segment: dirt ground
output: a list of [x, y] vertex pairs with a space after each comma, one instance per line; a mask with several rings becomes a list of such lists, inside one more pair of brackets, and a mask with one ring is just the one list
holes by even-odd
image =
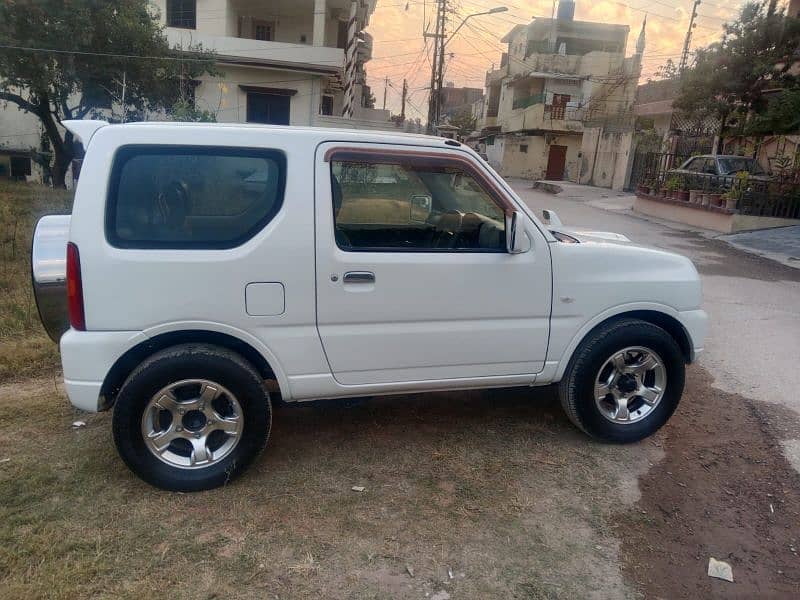
[[[622, 556], [627, 577], [650, 598], [800, 598], [800, 478], [783, 459], [765, 413], [780, 421], [784, 429], [795, 419], [792, 413], [775, 414], [776, 408], [711, 389], [709, 376], [695, 369], [687, 384], [694, 392], [690, 401], [684, 403], [660, 436], [666, 456], [639, 481], [642, 497], [632, 512], [620, 512], [614, 520], [615, 530], [622, 540]], [[706, 572], [709, 556], [731, 563], [735, 583], [709, 578]]]
[[[245, 475], [226, 488], [198, 494], [171, 494], [153, 489], [135, 478], [117, 458], [110, 435], [110, 414], [80, 415], [71, 408], [52, 378], [0, 385], [0, 598], [138, 598], [160, 589], [177, 598], [431, 598], [446, 591], [450, 598], [569, 598], [792, 597], [800, 580], [797, 555], [798, 513], [798, 480], [780, 460], [769, 430], [747, 400], [710, 391], [706, 373], [691, 367], [684, 402], [666, 428], [650, 440], [627, 446], [597, 445], [575, 430], [564, 417], [551, 388], [448, 393], [276, 407], [271, 445]], [[736, 583], [709, 580], [705, 573], [709, 555], [732, 562]], [[86, 427], [72, 429], [75, 418], [85, 419]]]

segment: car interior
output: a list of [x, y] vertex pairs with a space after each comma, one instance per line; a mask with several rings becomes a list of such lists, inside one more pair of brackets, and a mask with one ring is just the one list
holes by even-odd
[[359, 187], [358, 191], [348, 190], [332, 168], [331, 183], [336, 242], [340, 248], [347, 250], [409, 250], [424, 251], [451, 250], [474, 251], [505, 251], [505, 227], [502, 210], [491, 201], [485, 192], [458, 190], [459, 175], [432, 171], [414, 171], [416, 182], [425, 188], [421, 193], [418, 185], [403, 197], [398, 198], [398, 191], [404, 188], [398, 181], [387, 181]]
[[[172, 242], [191, 241], [223, 242], [237, 239], [250, 230], [271, 211], [278, 198], [280, 181], [278, 165], [270, 160], [257, 159], [260, 168], [226, 172], [213, 188], [203, 179], [183, 177], [182, 169], [174, 169], [166, 176], [128, 176], [123, 167], [116, 205], [116, 234], [119, 239], [130, 241]], [[138, 165], [133, 172], [138, 174], [150, 172]], [[224, 204], [219, 202], [220, 195], [225, 198]]]

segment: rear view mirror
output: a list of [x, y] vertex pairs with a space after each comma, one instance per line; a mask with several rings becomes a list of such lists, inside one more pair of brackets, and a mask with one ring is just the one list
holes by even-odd
[[419, 194], [421, 195], [412, 195], [410, 199], [410, 221], [415, 222], [426, 222], [431, 212], [432, 206], [432, 200], [431, 196]]
[[506, 238], [507, 252], [510, 254], [518, 254], [527, 252], [531, 247], [531, 242], [522, 223], [522, 216], [518, 211], [514, 211], [506, 216]]

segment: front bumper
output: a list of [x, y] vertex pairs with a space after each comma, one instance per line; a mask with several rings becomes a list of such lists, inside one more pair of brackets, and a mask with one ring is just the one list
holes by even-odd
[[107, 408], [101, 398], [101, 389], [110, 370], [123, 354], [147, 338], [142, 332], [94, 331], [87, 332], [70, 329], [60, 338], [60, 349], [66, 392], [71, 403], [77, 408], [91, 412], [97, 412]]
[[678, 316], [689, 338], [691, 355], [691, 362], [694, 362], [703, 351], [708, 325], [708, 318], [706, 312], [700, 308], [699, 310], [681, 311]]

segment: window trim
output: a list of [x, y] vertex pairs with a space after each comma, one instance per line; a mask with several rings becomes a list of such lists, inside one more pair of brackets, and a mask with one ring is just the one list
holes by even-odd
[[[377, 148], [332, 147], [325, 152], [324, 161], [329, 163], [329, 185], [332, 185], [333, 176], [332, 165], [333, 161], [346, 161], [373, 164], [387, 164], [403, 166], [420, 167], [461, 168], [465, 174], [470, 175], [479, 186], [503, 212], [505, 218], [517, 210], [499, 187], [476, 165], [468, 157], [421, 150], [402, 150]], [[345, 252], [427, 253], [457, 253], [507, 254], [505, 244], [500, 248], [494, 249], [472, 248], [424, 248], [382, 247], [350, 248], [342, 247], [336, 239], [335, 233], [336, 223], [333, 211], [333, 203], [331, 198], [331, 211], [334, 242], [339, 249]], [[504, 239], [506, 233], [504, 221]]]
[[[155, 250], [224, 250], [236, 248], [249, 241], [264, 229], [277, 215], [284, 203], [287, 177], [287, 162], [285, 153], [281, 150], [261, 148], [224, 146], [150, 144], [128, 144], [117, 148], [112, 158], [112, 167], [106, 195], [104, 225], [106, 241], [110, 246], [120, 249]], [[240, 236], [232, 240], [218, 241], [147, 241], [122, 239], [117, 236], [115, 228], [120, 180], [122, 168], [131, 158], [144, 155], [168, 155], [171, 154], [185, 154], [201, 156], [225, 156], [270, 159], [277, 163], [278, 173], [277, 197], [271, 209]]]
[[[191, 25], [183, 23], [186, 19], [182, 15], [187, 11], [182, 6], [180, 11], [181, 15], [181, 19], [178, 19], [175, 14], [176, 10], [174, 6], [172, 11], [170, 11], [170, 0], [166, 0], [165, 7], [165, 21], [167, 27], [182, 29], [193, 30], [197, 30], [197, 4], [196, 0], [192, 0], [193, 4], [193, 17], [191, 20]], [[176, 24], [180, 20], [183, 24]], [[171, 13], [173, 18], [171, 21], [170, 17]], [[181, 2], [185, 0], [175, 0]]]

